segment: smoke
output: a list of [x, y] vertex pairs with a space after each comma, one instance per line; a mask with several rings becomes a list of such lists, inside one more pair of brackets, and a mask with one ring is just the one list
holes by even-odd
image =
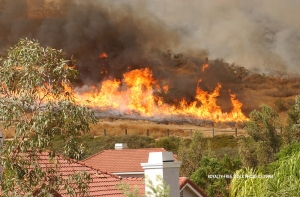
[[[97, 75], [100, 73], [95, 73], [95, 69], [101, 67], [102, 62], [98, 56], [105, 51], [108, 55], [108, 62], [114, 71], [119, 70], [123, 71], [129, 66], [133, 68], [151, 66], [155, 64], [155, 56], [160, 55], [163, 51], [174, 47], [178, 43], [180, 38], [176, 33], [165, 28], [165, 23], [156, 17], [142, 4], [131, 5], [120, 3], [101, 4], [96, 1], [86, 1], [78, 3], [64, 0], [64, 4], [55, 5], [63, 1], [32, 1], [18, 0], [16, 1], [8, 1], [0, 16], [1, 40], [0, 47], [3, 52], [8, 46], [17, 42], [19, 38], [34, 38], [44, 45], [48, 45], [57, 48], [61, 48], [69, 54], [74, 56], [77, 61], [78, 68], [81, 72], [85, 83], [97, 81]], [[122, 72], [114, 72], [119, 77]]]
[[[178, 86], [172, 95], [177, 98], [182, 98], [187, 96], [192, 97], [195, 93], [196, 83], [198, 79], [195, 77], [191, 79], [180, 74], [173, 75], [175, 61], [170, 58], [162, 55], [170, 49], [177, 49], [181, 42], [181, 37], [180, 33], [171, 28], [161, 19], [149, 9], [149, 5], [142, 2], [137, 2], [133, 4], [117, 1], [113, 2], [109, 1], [103, 1], [47, 0], [12, 0], [3, 5], [0, 17], [1, 40], [0, 45], [0, 50], [3, 54], [7, 47], [14, 44], [21, 38], [37, 39], [42, 45], [46, 45], [66, 51], [68, 57], [73, 56], [77, 61], [77, 68], [80, 72], [80, 80], [76, 82], [78, 86], [97, 84], [103, 80], [106, 76], [102, 69], [107, 67], [109, 76], [121, 79], [124, 72], [138, 68], [142, 68], [149, 67], [153, 72], [155, 78], [159, 81], [165, 80], [165, 82], [172, 87]], [[201, 65], [201, 61], [206, 57], [206, 53], [200, 50], [197, 57], [199, 65]], [[99, 55], [104, 52], [108, 54], [108, 58], [100, 60]]]
[[[212, 61], [218, 58], [230, 63], [235, 63], [246, 68], [266, 72], [278, 71], [289, 73], [299, 73], [298, 69], [300, 46], [300, 27], [298, 10], [300, 2], [296, 0], [268, 0], [264, 1], [228, 0], [205, 1], [193, 0], [182, 1], [178, 0], [154, 0], [148, 1], [132, 0], [128, 1], [92, 0], [9, 0], [2, 5], [0, 0], [0, 52], [4, 53], [7, 48], [15, 43], [21, 38], [37, 39], [41, 44], [66, 51], [68, 57], [73, 56], [77, 61], [77, 67], [81, 74], [77, 85], [81, 86], [100, 83], [106, 76], [102, 72], [104, 68], [108, 68], [109, 76], [121, 79], [123, 73], [129, 70], [148, 67], [153, 71], [153, 75], [161, 85], [170, 85], [169, 99], [194, 98], [197, 81], [202, 78], [201, 88], [207, 91], [213, 91], [219, 82], [225, 85], [232, 76], [222, 66], [224, 61]], [[202, 64], [206, 62], [207, 56], [210, 61], [210, 67], [205, 73], [201, 71]], [[108, 59], [99, 59], [99, 55], [104, 52], [108, 54]], [[229, 100], [228, 93], [224, 99]], [[167, 52], [170, 48], [174, 52]], [[228, 87], [223, 91], [228, 91]]]
[[[299, 62], [300, 26], [298, 22], [299, 14], [298, 9], [300, 2], [296, 0], [289, 0], [285, 1], [275, 0], [260, 1], [232, 0], [203, 1], [193, 0], [182, 1], [178, 0], [126, 1], [116, 1], [96, 0], [92, 1], [60, 0], [8, 0], [5, 6], [0, 3], [1, 19], [1, 48], [15, 42], [18, 38], [26, 36], [32, 38], [36, 38], [43, 43], [56, 47], [62, 47], [70, 53], [87, 53], [91, 55], [91, 51], [98, 53], [94, 50], [79, 49], [85, 47], [111, 52], [114, 58], [118, 54], [121, 62], [134, 52], [139, 56], [152, 50], [172, 48], [181, 51], [193, 48], [204, 49], [208, 51], [210, 59], [222, 58], [230, 63], [234, 62], [245, 67], [266, 71], [273, 69], [290, 72], [295, 72]], [[137, 57], [131, 61], [137, 63]], [[30, 17], [37, 21], [29, 20]], [[120, 55], [120, 51], [126, 51]]]
[[299, 10], [300, 2], [296, 0], [289, 0], [285, 1], [277, 0], [255, 1], [239, 0], [223, 0], [209, 1], [187, 0], [188, 1], [170, 0], [162, 1], [154, 0], [151, 3], [151, 9], [171, 27], [176, 29], [183, 34], [182, 47], [207, 49], [210, 59], [221, 58], [230, 63], [236, 63], [247, 68], [265, 72], [279, 71], [290, 73], [300, 72], [297, 68], [299, 63], [300, 41], [300, 25], [298, 20], [300, 16]]

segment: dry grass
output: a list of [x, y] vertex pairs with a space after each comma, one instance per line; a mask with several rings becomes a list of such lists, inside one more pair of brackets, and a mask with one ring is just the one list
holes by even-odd
[[278, 97], [282, 98], [287, 97], [295, 96], [299, 94], [300, 94], [300, 90], [298, 88], [294, 88], [290, 86], [286, 85], [287, 86], [280, 86], [276, 88], [274, 88], [271, 90], [265, 92], [266, 95], [269, 96], [274, 97]]
[[263, 75], [256, 74], [252, 74], [244, 78], [241, 84], [237, 84], [238, 86], [242, 86], [243, 90], [239, 93], [237, 93], [237, 97], [243, 104], [242, 110], [247, 116], [252, 111], [259, 108], [262, 104], [265, 104], [272, 107], [277, 110], [280, 116], [282, 124], [286, 124], [287, 116], [287, 110], [291, 108], [293, 104], [296, 95], [300, 94], [300, 77], [296, 77], [284, 78], [274, 76], [274, 77]]
[[2, 130], [3, 137], [6, 139], [9, 138], [13, 138], [15, 134], [15, 132], [13, 128], [9, 128], [11, 129]]
[[[126, 129], [128, 135], [140, 135], [147, 136], [147, 129], [149, 132], [149, 137], [157, 139], [164, 137], [168, 137], [168, 132], [170, 136], [174, 136], [187, 138], [190, 137], [190, 129], [192, 132], [199, 131], [203, 132], [204, 136], [208, 137], [212, 137], [212, 126], [202, 127], [193, 125], [185, 124], [178, 125], [176, 124], [160, 124], [149, 121], [141, 120], [119, 119], [106, 118], [100, 119], [98, 123], [94, 125], [91, 125], [91, 129], [89, 133], [94, 136], [104, 136], [104, 128], [106, 131], [106, 136], [119, 136], [124, 135]], [[235, 135], [234, 129], [227, 126], [229, 125], [219, 123], [215, 126], [214, 131], [214, 136], [223, 134], [228, 135]], [[2, 130], [3, 136], [6, 139], [14, 137], [14, 132], [13, 128], [8, 130]], [[239, 129], [238, 135], [244, 135], [243, 129]]]
[[[115, 136], [124, 135], [126, 129], [128, 135], [147, 135], [147, 128], [149, 131], [149, 136], [156, 139], [168, 136], [168, 129], [169, 131], [169, 135], [171, 136], [186, 137], [190, 137], [190, 129], [194, 132], [197, 130], [203, 132], [204, 136], [208, 137], [212, 137], [212, 127], [202, 127], [193, 125], [185, 124], [181, 125], [171, 124], [165, 125], [167, 124], [158, 124], [153, 122], [142, 120], [115, 119], [115, 120], [110, 119], [106, 118], [107, 119], [99, 119], [98, 124], [91, 126], [91, 134], [95, 136], [104, 136], [104, 128], [106, 131], [106, 135], [111, 136]], [[230, 135], [235, 135], [235, 130], [223, 124], [218, 124], [214, 129], [215, 135], [223, 135], [221, 134]], [[243, 130], [239, 129], [238, 135], [244, 135]]]

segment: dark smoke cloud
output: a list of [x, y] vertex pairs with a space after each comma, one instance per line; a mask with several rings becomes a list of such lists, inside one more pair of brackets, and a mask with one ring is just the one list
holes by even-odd
[[[126, 4], [100, 4], [95, 1], [86, 1], [79, 3], [71, 2], [66, 9], [68, 10], [64, 17], [52, 17], [51, 13], [45, 13], [50, 16], [45, 18], [40, 14], [38, 5], [27, 8], [26, 0], [18, 0], [16, 1], [8, 1], [6, 8], [1, 14], [1, 49], [5, 49], [7, 45], [17, 42], [19, 38], [26, 37], [38, 39], [44, 45], [49, 45], [56, 48], [62, 48], [69, 54], [73, 54], [78, 61], [79, 69], [86, 70], [91, 70], [101, 63], [98, 57], [102, 52], [108, 53], [110, 65], [117, 68], [128, 67], [145, 67], [153, 64], [153, 56], [157, 55], [163, 51], [173, 47], [179, 42], [179, 38], [177, 34], [165, 28], [164, 22], [160, 20], [148, 11], [144, 5], [131, 6]], [[29, 14], [36, 13], [36, 20], [29, 16], [25, 18], [25, 14], [20, 13], [20, 10], [28, 10]], [[95, 80], [92, 76], [90, 80]]]
[[[68, 56], [73, 56], [77, 61], [77, 67], [81, 74], [80, 79], [77, 85], [81, 86], [85, 84], [89, 85], [99, 83], [105, 76], [100, 73], [104, 67], [109, 68], [109, 73], [110, 77], [122, 78], [124, 72], [138, 68], [150, 67], [154, 74], [154, 77], [160, 81], [164, 80], [166, 84], [177, 88], [173, 93], [173, 97], [192, 97], [195, 93], [197, 78], [191, 78], [178, 74], [172, 75], [174, 68], [174, 61], [164, 57], [163, 54], [169, 49], [176, 49], [179, 45], [181, 41], [181, 35], [173, 29], [168, 27], [166, 23], [149, 10], [148, 5], [141, 2], [133, 4], [120, 2], [100, 1], [84, 1], [58, 0], [54, 1], [30, 0], [9, 0], [0, 15], [1, 24], [0, 22], [1, 36], [0, 48], [3, 53], [10, 45], [15, 43], [21, 38], [32, 38], [36, 39], [43, 45], [48, 45], [55, 48], [62, 49], [67, 52]], [[199, 66], [206, 56], [205, 52], [200, 49], [196, 56]], [[99, 59], [99, 55], [105, 51], [109, 57], [106, 59]]]

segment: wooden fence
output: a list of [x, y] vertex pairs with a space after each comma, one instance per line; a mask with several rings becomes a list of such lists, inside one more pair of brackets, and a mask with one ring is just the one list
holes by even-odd
[[[211, 135], [211, 137], [214, 137], [217, 133], [220, 134], [227, 134], [232, 133], [236, 138], [238, 135], [238, 131], [244, 132], [243, 131], [243, 129], [239, 129], [235, 128], [231, 129], [217, 129], [213, 127], [210, 129]], [[184, 131], [182, 132], [189, 132], [189, 137], [192, 138], [193, 134], [195, 131], [199, 131], [199, 129], [179, 129]], [[165, 133], [165, 137], [167, 137], [172, 136], [172, 132], [177, 131], [178, 133], [178, 130], [176, 130], [166, 129]], [[150, 136], [151, 130], [152, 129], [146, 129], [144, 132], [145, 136]], [[103, 136], [105, 136], [109, 135], [109, 130], [105, 129], [103, 129]], [[129, 129], [124, 129], [124, 135], [128, 135], [128, 133]], [[206, 131], [204, 132], [207, 132], [207, 128]], [[157, 132], [156, 130], [155, 132]], [[160, 132], [162, 132], [161, 130]]]
[[[206, 128], [204, 132], [207, 134], [208, 132], [212, 133], [210, 135], [211, 137], [215, 137], [215, 135], [225, 134], [229, 135], [230, 134], [234, 135], [236, 137], [239, 135], [246, 135], [243, 129], [233, 128], [231, 128], [221, 129], [213, 127], [211, 128]], [[199, 131], [199, 129], [179, 129], [184, 131], [182, 132], [189, 132], [189, 138], [192, 138], [193, 134], [195, 131]], [[178, 133], [178, 130], [174, 130], [166, 129], [165, 133], [165, 137], [169, 137], [172, 136], [172, 132], [177, 131]], [[147, 136], [150, 136], [151, 130], [152, 129], [146, 129], [144, 133], [146, 137]], [[109, 133], [107, 129], [103, 129], [103, 136], [107, 136]], [[278, 134], [280, 135], [282, 132], [282, 127], [276, 129]], [[128, 135], [128, 129], [124, 129], [124, 134], [127, 135]]]

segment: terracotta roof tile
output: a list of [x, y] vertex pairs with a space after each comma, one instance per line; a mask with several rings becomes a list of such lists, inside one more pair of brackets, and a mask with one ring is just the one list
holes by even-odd
[[144, 172], [144, 171], [140, 164], [143, 163], [147, 163], [148, 161], [148, 157], [150, 152], [166, 152], [166, 150], [162, 148], [146, 148], [144, 149], [133, 149], [111, 150], [105, 150], [98, 153], [88, 158], [81, 161], [85, 164], [94, 168], [112, 172], [112, 173], [119, 172]]
[[[93, 162], [87, 162], [88, 160], [95, 161], [104, 157], [112, 158], [117, 157], [119, 161], [120, 159], [123, 163], [123, 165], [129, 165], [120, 168], [125, 171], [129, 169], [131, 171], [135, 170], [139, 170], [144, 171], [140, 168], [140, 163], [145, 163], [148, 159], [149, 152], [160, 152], [165, 151], [165, 149], [159, 148], [155, 148], [151, 149], [135, 149], [115, 150], [103, 151], [81, 162], [74, 160], [66, 158], [60, 155], [57, 155], [57, 158], [60, 164], [59, 173], [65, 176], [74, 174], [74, 172], [80, 172], [85, 171], [90, 174], [92, 180], [89, 184], [89, 194], [94, 197], [101, 196], [107, 196], [124, 197], [121, 191], [115, 187], [122, 182], [130, 185], [132, 190], [136, 185], [139, 190], [139, 195], [145, 195], [145, 189], [144, 178], [138, 177], [128, 177], [120, 179], [120, 178], [114, 175], [104, 171], [101, 171], [89, 166], [93, 166]], [[207, 195], [195, 185], [192, 181], [185, 177], [180, 177], [179, 180], [180, 190], [188, 183], [203, 196], [207, 197]], [[54, 165], [49, 160], [49, 152], [44, 152], [39, 155], [39, 163], [45, 168], [49, 167]], [[55, 191], [64, 196], [68, 196], [64, 190], [59, 191]], [[133, 165], [137, 162], [139, 165], [137, 169], [137, 165]], [[118, 165], [114, 164], [115, 170]], [[97, 163], [96, 166], [101, 165]], [[129, 159], [128, 156], [132, 156]], [[89, 163], [86, 166], [85, 163]], [[107, 167], [107, 164], [103, 165]]]
[[[116, 185], [120, 183], [121, 179], [118, 177], [112, 174], [89, 167], [80, 162], [64, 157], [60, 155], [56, 155], [57, 159], [60, 164], [58, 168], [58, 173], [62, 175], [63, 177], [74, 174], [76, 172], [82, 172], [84, 171], [90, 174], [91, 180], [89, 184], [89, 192], [90, 196], [109, 196], [124, 197], [121, 190], [117, 189]], [[47, 167], [54, 166], [53, 162], [49, 161], [49, 152], [43, 152], [38, 155], [38, 161], [42, 168], [46, 169]], [[60, 191], [54, 191], [63, 196], [68, 196], [65, 190], [61, 189]]]
[[126, 184], [129, 184], [132, 191], [134, 191], [134, 188], [137, 187], [139, 192], [138, 191], [139, 196], [144, 196], [145, 194], [145, 187], [144, 178], [140, 177], [127, 177], [122, 179], [122, 182]]

